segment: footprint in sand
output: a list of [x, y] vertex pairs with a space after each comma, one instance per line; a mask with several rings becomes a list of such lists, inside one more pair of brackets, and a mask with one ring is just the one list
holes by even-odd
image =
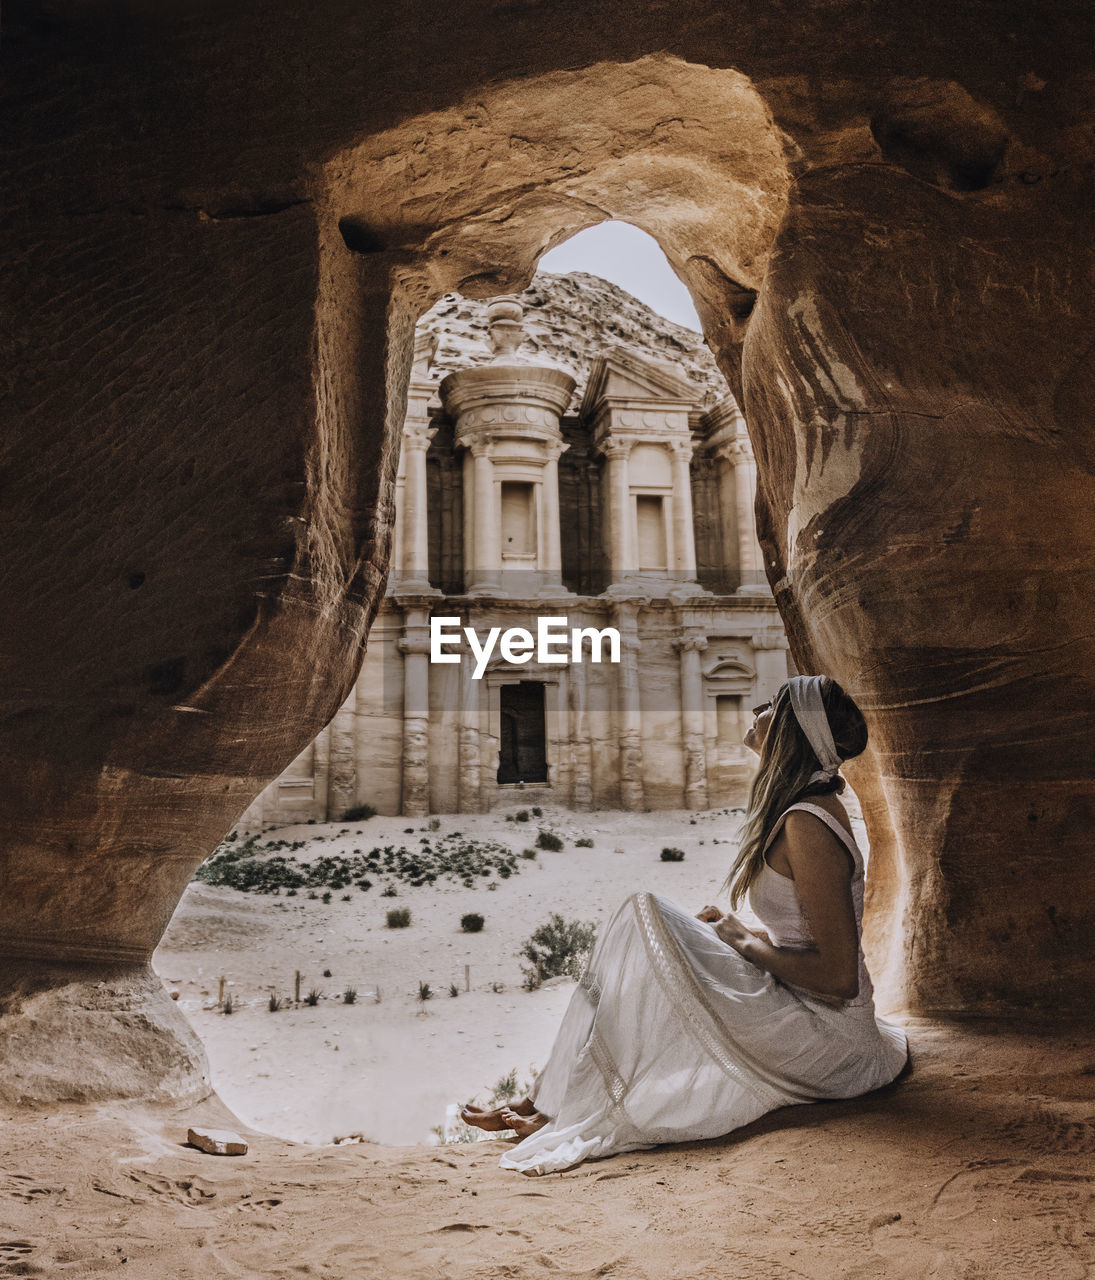
[[246, 1197], [233, 1207], [239, 1212], [268, 1211], [278, 1206], [283, 1202], [278, 1198], [267, 1198], [253, 1201], [250, 1197]]
[[27, 1203], [46, 1197], [64, 1188], [44, 1187], [37, 1185], [34, 1179], [27, 1175], [17, 1174], [7, 1174], [0, 1177], [0, 1194]]
[[209, 1204], [217, 1195], [216, 1188], [198, 1176], [175, 1179], [142, 1170], [134, 1170], [127, 1175], [130, 1180], [145, 1190], [151, 1192], [156, 1196], [167, 1198], [188, 1207], [195, 1207]]
[[19, 1275], [24, 1276], [42, 1274], [41, 1270], [27, 1260], [36, 1248], [31, 1243], [23, 1241], [0, 1241], [0, 1276], [9, 1275]]

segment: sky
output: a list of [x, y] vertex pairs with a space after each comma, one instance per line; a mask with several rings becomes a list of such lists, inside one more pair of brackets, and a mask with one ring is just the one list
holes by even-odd
[[582, 270], [613, 282], [644, 302], [662, 316], [697, 331], [701, 326], [686, 289], [674, 274], [656, 241], [646, 233], [626, 223], [609, 221], [582, 231], [544, 255], [538, 269], [558, 274]]

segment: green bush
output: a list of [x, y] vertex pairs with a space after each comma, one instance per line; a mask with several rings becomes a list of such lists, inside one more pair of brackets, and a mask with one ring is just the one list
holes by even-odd
[[530, 816], [528, 810], [520, 810], [514, 816], [515, 822], [526, 823], [529, 821]]
[[347, 809], [342, 816], [342, 821], [364, 821], [370, 819], [376, 815], [377, 811], [373, 806], [366, 804], [361, 804]]
[[531, 963], [527, 966], [521, 965], [525, 989], [534, 990], [544, 981], [559, 976], [579, 977], [596, 940], [596, 927], [592, 922], [566, 921], [557, 913], [552, 913], [547, 923], [539, 927], [525, 943], [520, 954]]
[[679, 862], [684, 860], [685, 854], [683, 850], [673, 847], [664, 847], [661, 852], [660, 859], [664, 862]]
[[463, 932], [474, 933], [481, 931], [484, 925], [484, 918], [481, 914], [475, 913], [469, 913], [462, 917], [460, 922]]
[[594, 845], [592, 838], [582, 838], [575, 841], [575, 846], [579, 848], [592, 848]]
[[397, 896], [396, 883], [417, 887], [431, 885], [443, 878], [474, 888], [482, 878], [507, 879], [518, 871], [517, 856], [507, 846], [496, 840], [477, 840], [454, 832], [439, 837], [421, 836], [416, 844], [379, 846], [366, 851], [355, 849], [351, 855], [327, 854], [302, 863], [295, 854], [308, 842], [277, 840], [259, 843], [253, 838], [243, 843], [224, 843], [198, 869], [194, 878], [209, 885], [226, 886], [244, 892], [272, 894], [297, 891], [310, 900], [317, 900], [324, 890], [343, 894], [353, 884], [366, 893], [378, 880], [385, 885], [382, 896]]
[[392, 929], [397, 928], [404, 928], [409, 926], [411, 922], [411, 912], [409, 908], [396, 908], [388, 911], [386, 917], [387, 927]]
[[540, 849], [552, 851], [558, 851], [564, 849], [564, 842], [560, 837], [549, 831], [541, 829], [537, 837], [536, 846]]
[[526, 848], [521, 852], [520, 857], [526, 860], [535, 860], [538, 856], [536, 848]]

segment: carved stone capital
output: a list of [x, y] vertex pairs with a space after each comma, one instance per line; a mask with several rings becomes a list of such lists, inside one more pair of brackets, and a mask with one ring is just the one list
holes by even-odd
[[600, 447], [601, 452], [608, 461], [627, 460], [633, 448], [634, 441], [630, 439], [613, 437], [605, 440]]
[[437, 427], [428, 422], [414, 421], [409, 420], [404, 424], [403, 433], [403, 439], [404, 447], [410, 450], [420, 450], [425, 452], [428, 448], [437, 431]]
[[708, 638], [700, 633], [686, 633], [673, 640], [673, 648], [679, 653], [690, 652], [703, 653], [708, 646]]
[[736, 466], [742, 463], [751, 463], [754, 459], [751, 445], [747, 438], [741, 437], [721, 442], [712, 448], [712, 457], [723, 459]]

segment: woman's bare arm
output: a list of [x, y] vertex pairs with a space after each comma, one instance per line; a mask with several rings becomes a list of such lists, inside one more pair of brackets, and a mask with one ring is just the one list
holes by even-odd
[[825, 825], [807, 813], [793, 812], [785, 818], [783, 849], [793, 874], [796, 890], [815, 945], [810, 951], [776, 947], [758, 938], [733, 915], [724, 916], [714, 927], [718, 936], [747, 959], [782, 980], [827, 997], [848, 1001], [858, 994], [858, 963], [859, 941], [851, 892], [852, 863], [846, 849]]

